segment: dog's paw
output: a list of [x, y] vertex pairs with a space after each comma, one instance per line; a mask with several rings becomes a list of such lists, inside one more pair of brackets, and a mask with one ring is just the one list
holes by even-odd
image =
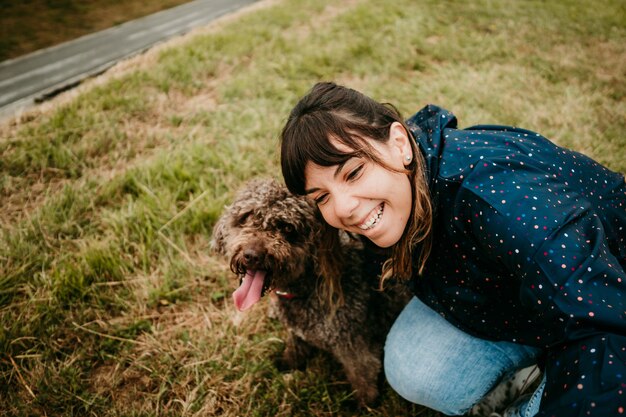
[[304, 363], [298, 363], [294, 362], [291, 358], [284, 356], [286, 355], [282, 355], [274, 360], [274, 365], [279, 372], [283, 373], [296, 370], [302, 370], [306, 367]]
[[305, 346], [300, 346], [298, 343], [296, 347], [292, 343], [288, 343], [285, 349], [280, 356], [275, 359], [274, 362], [275, 367], [281, 372], [286, 372], [296, 370], [304, 370], [306, 367], [308, 355], [306, 354], [312, 351]]
[[368, 409], [372, 407], [376, 407], [378, 403], [379, 397], [379, 392], [376, 386], [369, 386], [368, 387], [359, 389], [355, 392], [355, 396], [358, 402], [359, 407], [364, 409]]

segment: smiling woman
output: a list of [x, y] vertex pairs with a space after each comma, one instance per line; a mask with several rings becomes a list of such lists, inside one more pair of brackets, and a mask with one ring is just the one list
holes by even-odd
[[[311, 163], [307, 164], [305, 170], [307, 192], [317, 203], [320, 211], [327, 223], [335, 228], [353, 232], [363, 235], [380, 247], [389, 247], [397, 242], [401, 237], [411, 213], [412, 199], [411, 184], [404, 168], [412, 161], [412, 151], [407, 132], [401, 123], [393, 122], [390, 128], [389, 139], [383, 143], [375, 143], [371, 146], [384, 166], [364, 157], [355, 157], [336, 167], [326, 167]], [[351, 152], [347, 146], [337, 142], [335, 146], [338, 152]], [[386, 222], [387, 217], [395, 220]]]
[[[559, 147], [537, 133], [511, 126], [481, 125], [458, 130], [455, 115], [434, 105], [426, 106], [403, 123], [396, 112], [357, 91], [328, 82], [317, 83], [294, 107], [281, 134], [281, 163], [286, 184], [293, 193], [311, 195], [327, 225], [325, 233], [335, 236], [341, 228], [386, 251], [390, 259], [382, 266], [382, 281], [392, 276], [408, 283], [416, 295], [390, 329], [385, 347], [385, 373], [390, 384], [403, 398], [453, 416], [475, 411], [480, 415], [533, 416], [540, 412], [561, 417], [582, 413], [594, 416], [614, 415], [626, 402], [620, 385], [626, 361], [626, 326], [624, 318], [626, 251], [626, 185], [623, 177], [581, 154]], [[527, 367], [540, 361], [544, 379], [524, 396], [520, 395], [527, 384]], [[596, 355], [586, 354], [598, 352], [613, 366], [600, 370]], [[412, 267], [411, 258], [419, 268], [415, 273]], [[501, 387], [510, 392], [500, 396]]]
[[[327, 223], [325, 233], [327, 244], [332, 245], [335, 240], [333, 231], [340, 228], [365, 235], [382, 248], [393, 246], [392, 268], [387, 270], [404, 271], [409, 277], [414, 265], [408, 248], [421, 243], [420, 259], [426, 260], [430, 247], [431, 205], [424, 176], [424, 162], [414, 141], [409, 139], [408, 129], [398, 111], [391, 105], [378, 103], [350, 89], [338, 88], [332, 83], [320, 83], [294, 107], [282, 133], [281, 164], [286, 185], [296, 194], [310, 194], [316, 200]], [[322, 263], [336, 264], [333, 250], [323, 254]], [[380, 219], [380, 225], [374, 228], [366, 226], [372, 217]], [[397, 222], [384, 222], [387, 217], [396, 218]], [[371, 180], [361, 181], [364, 171]], [[424, 262], [415, 263], [421, 272]]]

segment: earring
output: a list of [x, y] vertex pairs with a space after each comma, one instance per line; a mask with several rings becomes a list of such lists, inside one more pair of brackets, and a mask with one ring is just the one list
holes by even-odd
[[407, 155], [406, 157], [405, 155], [405, 159], [407, 162], [411, 161], [412, 157], [411, 155]]

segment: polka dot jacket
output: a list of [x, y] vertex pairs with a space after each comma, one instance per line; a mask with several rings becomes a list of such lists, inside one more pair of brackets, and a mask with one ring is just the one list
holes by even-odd
[[583, 155], [557, 146], [537, 133], [513, 127], [484, 125], [458, 130], [455, 115], [430, 104], [406, 121], [426, 159], [427, 175], [434, 206], [433, 247], [422, 276], [416, 278], [414, 287], [417, 296], [456, 326], [473, 335], [492, 340], [505, 340], [543, 348], [545, 353], [541, 360], [547, 379], [539, 415], [564, 417], [581, 416], [609, 417], [626, 414], [626, 188], [624, 176], [611, 171]]

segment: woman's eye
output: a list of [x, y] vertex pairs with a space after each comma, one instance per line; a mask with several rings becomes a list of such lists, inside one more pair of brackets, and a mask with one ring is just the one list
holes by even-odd
[[326, 202], [328, 198], [328, 194], [321, 194], [314, 199], [315, 203], [318, 205], [324, 204]]
[[350, 181], [357, 179], [362, 170], [363, 166], [364, 165], [360, 165], [357, 167], [349, 172], [346, 178]]

